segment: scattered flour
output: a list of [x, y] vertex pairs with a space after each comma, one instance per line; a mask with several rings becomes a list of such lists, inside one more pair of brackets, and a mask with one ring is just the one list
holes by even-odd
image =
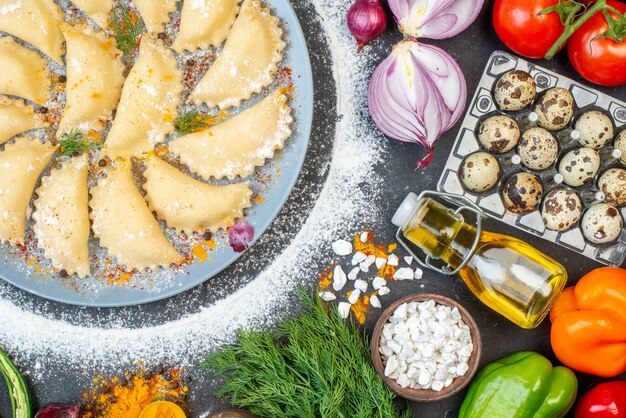
[[291, 243], [264, 271], [246, 285], [210, 305], [174, 321], [138, 329], [124, 326], [126, 318], [115, 318], [116, 314], [80, 325], [53, 317], [27, 303], [17, 303], [8, 297], [14, 293], [0, 285], [0, 343], [11, 355], [39, 366], [29, 372], [36, 383], [38, 373], [50, 362], [72, 365], [88, 370], [104, 367], [121, 367], [142, 358], [158, 361], [176, 359], [177, 364], [192, 365], [212, 350], [231, 342], [236, 328], [267, 326], [280, 319], [276, 314], [285, 299], [292, 297], [294, 289], [300, 284], [314, 282], [318, 272], [306, 269], [308, 262], [330, 247], [332, 242], [361, 226], [362, 219], [378, 215], [375, 206], [361, 189], [364, 182], [376, 188], [377, 178], [372, 168], [381, 160], [384, 143], [369, 123], [366, 108], [367, 83], [374, 64], [369, 54], [357, 54], [354, 41], [345, 27], [344, 19], [349, 3], [332, 0], [313, 0], [331, 52], [337, 95], [338, 118], [331, 165], [326, 182], [308, 218]]

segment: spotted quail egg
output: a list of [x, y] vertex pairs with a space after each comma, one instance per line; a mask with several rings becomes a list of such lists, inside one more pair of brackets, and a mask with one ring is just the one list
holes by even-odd
[[603, 244], [615, 241], [620, 235], [623, 225], [623, 220], [621, 215], [615, 207], [605, 203], [599, 203], [590, 207], [583, 216], [581, 223], [583, 233], [586, 239], [595, 244]]
[[543, 191], [542, 185], [537, 176], [526, 172], [520, 172], [510, 177], [505, 184], [502, 191], [502, 195], [505, 206], [509, 211], [520, 214], [534, 211], [540, 203], [542, 197]]
[[580, 133], [579, 143], [583, 146], [595, 149], [599, 149], [609, 144], [613, 137], [614, 133], [613, 125], [610, 118], [602, 112], [595, 110], [584, 112], [579, 118], [578, 118], [575, 125], [575, 129]]
[[523, 165], [532, 170], [543, 170], [549, 167], [556, 161], [558, 154], [558, 145], [557, 141], [551, 133], [542, 128], [531, 128], [523, 134], [518, 146], [518, 153], [521, 159]]
[[478, 138], [480, 142], [488, 151], [500, 154], [508, 152], [515, 147], [518, 143], [521, 135], [519, 127], [515, 120], [507, 116], [502, 115], [490, 116], [480, 126], [478, 134]]
[[467, 189], [474, 192], [481, 192], [486, 191], [494, 187], [497, 183], [500, 177], [500, 167], [495, 157], [485, 152], [477, 152], [468, 156], [462, 163], [459, 173], [461, 180]]
[[564, 88], [556, 87], [548, 90], [542, 95], [536, 104], [534, 110], [538, 117], [538, 125], [551, 131], [559, 130], [565, 127], [572, 119], [574, 111], [574, 99], [571, 93]]
[[605, 202], [617, 207], [626, 206], [626, 170], [619, 168], [612, 168], [602, 174], [598, 182], [598, 187], [605, 195]]
[[506, 73], [500, 78], [496, 84], [494, 91], [494, 95], [495, 101], [499, 109], [509, 111], [515, 111], [520, 110], [532, 103], [536, 96], [537, 92], [535, 80], [526, 72], [519, 70], [514, 70]]
[[581, 186], [591, 179], [595, 178], [600, 166], [600, 157], [597, 151], [590, 148], [579, 148], [568, 152], [560, 162], [558, 171], [563, 177], [564, 183], [575, 188]]
[[571, 228], [580, 219], [582, 212], [582, 204], [578, 195], [573, 191], [565, 189], [555, 189], [549, 193], [544, 200], [542, 207], [542, 216], [544, 223], [548, 229], [556, 231], [565, 231]]
[[620, 158], [621, 162], [626, 165], [626, 129], [624, 129], [618, 134], [614, 143], [614, 148], [620, 150], [622, 154]]

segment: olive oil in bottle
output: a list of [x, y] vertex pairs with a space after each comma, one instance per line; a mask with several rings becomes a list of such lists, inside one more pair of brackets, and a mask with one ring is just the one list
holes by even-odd
[[546, 316], [567, 281], [567, 272], [563, 266], [525, 242], [507, 235], [481, 231], [474, 249], [478, 232], [475, 227], [465, 222], [463, 216], [428, 197], [419, 198], [411, 192], [396, 213], [392, 222], [401, 229], [403, 237], [424, 251], [431, 259], [441, 260], [447, 264], [450, 271], [454, 271], [465, 263], [458, 273], [469, 288], [483, 303], [523, 328], [533, 328], [539, 325]]

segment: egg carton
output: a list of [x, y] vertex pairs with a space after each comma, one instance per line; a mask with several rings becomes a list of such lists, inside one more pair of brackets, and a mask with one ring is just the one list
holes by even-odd
[[[520, 70], [528, 72], [536, 80], [538, 98], [543, 91], [553, 87], [563, 87], [571, 92], [575, 100], [575, 112], [572, 121], [561, 131], [553, 132], [561, 147], [557, 161], [570, 150], [577, 147], [572, 141], [573, 123], [583, 111], [597, 109], [611, 116], [616, 128], [616, 134], [626, 127], [626, 103], [520, 58], [501, 51], [496, 51], [491, 55], [481, 78], [476, 92], [471, 102], [438, 184], [438, 191], [462, 195], [473, 201], [491, 217], [510, 225], [607, 265], [619, 266], [626, 260], [626, 231], [622, 230], [621, 235], [614, 243], [600, 245], [591, 243], [585, 239], [579, 226], [580, 222], [570, 230], [562, 232], [551, 231], [545, 227], [540, 211], [540, 204], [537, 210], [523, 215], [519, 215], [506, 210], [500, 195], [505, 180], [516, 172], [526, 171], [537, 175], [542, 180], [545, 196], [556, 187], [563, 187], [576, 191], [583, 202], [583, 210], [595, 201], [596, 195], [595, 183], [577, 188], [572, 188], [554, 181], [557, 170], [556, 163], [547, 170], [537, 171], [527, 169], [516, 162], [515, 149], [503, 155], [494, 155], [498, 160], [502, 169], [502, 175], [496, 188], [483, 193], [473, 193], [464, 188], [459, 177], [459, 170], [465, 157], [477, 151], [485, 151], [478, 140], [476, 134], [479, 123], [488, 117], [499, 114], [507, 115], [517, 121], [522, 132], [534, 125], [530, 108], [515, 112], [500, 111], [496, 106], [492, 94], [495, 84], [501, 75], [510, 70]], [[603, 160], [598, 176], [615, 165], [626, 169], [618, 160], [610, 156], [610, 150], [599, 150]], [[626, 208], [621, 208], [622, 217], [626, 218]]]

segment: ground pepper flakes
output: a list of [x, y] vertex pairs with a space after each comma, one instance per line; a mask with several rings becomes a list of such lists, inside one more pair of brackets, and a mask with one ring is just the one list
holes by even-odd
[[164, 400], [174, 402], [185, 409], [188, 387], [182, 382], [188, 380], [181, 377], [182, 371], [178, 369], [166, 369], [157, 366], [159, 373], [143, 369], [133, 372], [126, 372], [122, 378], [117, 376], [107, 379], [102, 376], [97, 376], [93, 379], [94, 387], [83, 394], [83, 401], [85, 405], [85, 410], [81, 417], [85, 418], [138, 418], [141, 412], [146, 406], [155, 401]]

